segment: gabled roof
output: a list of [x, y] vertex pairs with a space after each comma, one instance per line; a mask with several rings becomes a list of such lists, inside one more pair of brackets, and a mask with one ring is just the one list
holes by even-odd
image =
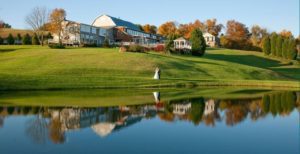
[[183, 37], [180, 37], [180, 38], [173, 40], [176, 41], [189, 41]]
[[206, 32], [202, 35], [205, 36], [211, 36], [215, 37], [215, 36], [207, 32]]
[[128, 28], [133, 30], [140, 31], [141, 31], [139, 27], [132, 23], [118, 18], [107, 15], [105, 15], [111, 18], [116, 25], [116, 26], [120, 26]]

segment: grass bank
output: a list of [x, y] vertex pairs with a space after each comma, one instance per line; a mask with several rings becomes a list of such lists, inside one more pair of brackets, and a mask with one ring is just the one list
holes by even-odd
[[[209, 49], [204, 57], [195, 57], [187, 55], [165, 55], [152, 52], [146, 54], [136, 53], [119, 53], [118, 49], [86, 48], [50, 49], [48, 47], [32, 46], [0, 46], [0, 90], [15, 90], [68, 89], [101, 88], [134, 88], [132, 87], [147, 88], [180, 87], [211, 86], [236, 86], [285, 87], [300, 88], [300, 67], [287, 62], [265, 57], [262, 53], [246, 51], [219, 49]], [[158, 81], [153, 80], [154, 71], [157, 66], [161, 68], [162, 72], [162, 80]]]

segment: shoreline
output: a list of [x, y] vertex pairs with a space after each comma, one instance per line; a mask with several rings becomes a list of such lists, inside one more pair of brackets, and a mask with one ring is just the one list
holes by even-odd
[[[24, 86], [24, 85], [13, 87], [0, 87], [0, 91], [42, 91], [44, 90], [49, 91], [54, 90], [52, 91], [61, 90], [77, 90], [104, 89], [102, 90], [109, 89], [125, 89], [123, 90], [130, 89], [158, 89], [188, 88], [188, 89], [193, 88], [198, 88], [205, 87], [209, 88], [216, 87], [214, 88], [221, 87], [232, 87], [243, 88], [241, 87], [248, 88], [254, 88], [283, 89], [287, 89], [300, 90], [300, 81], [273, 81], [251, 80], [238, 80], [234, 81], [230, 80], [202, 80], [184, 81], [178, 80], [177, 82], [169, 83], [160, 83], [160, 82], [146, 85], [131, 85], [109, 86], [100, 86], [102, 85], [94, 86], [74, 86], [70, 85], [59, 87], [52, 87], [48, 85], [42, 86], [44, 85], [32, 86]], [[170, 80], [162, 80], [165, 81], [172, 81]]]

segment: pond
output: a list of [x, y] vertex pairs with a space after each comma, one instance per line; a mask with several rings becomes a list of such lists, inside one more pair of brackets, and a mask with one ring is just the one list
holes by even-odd
[[300, 92], [287, 90], [215, 88], [206, 88], [204, 89], [176, 89], [172, 90], [164, 89], [158, 91], [149, 89], [139, 90], [99, 90], [77, 91], [46, 91], [20, 92], [0, 92], [0, 147], [1, 153], [256, 153], [300, 153], [299, 115], [300, 103]]

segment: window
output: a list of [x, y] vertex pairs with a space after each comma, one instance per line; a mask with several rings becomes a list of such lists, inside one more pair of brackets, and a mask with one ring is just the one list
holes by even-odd
[[81, 25], [80, 29], [83, 33], [84, 32], [90, 33], [91, 27], [92, 26], [85, 25]]
[[92, 33], [95, 34], [97, 33], [97, 28], [93, 27], [92, 28]]
[[100, 28], [100, 32], [99, 35], [102, 36], [106, 36], [106, 29]]

